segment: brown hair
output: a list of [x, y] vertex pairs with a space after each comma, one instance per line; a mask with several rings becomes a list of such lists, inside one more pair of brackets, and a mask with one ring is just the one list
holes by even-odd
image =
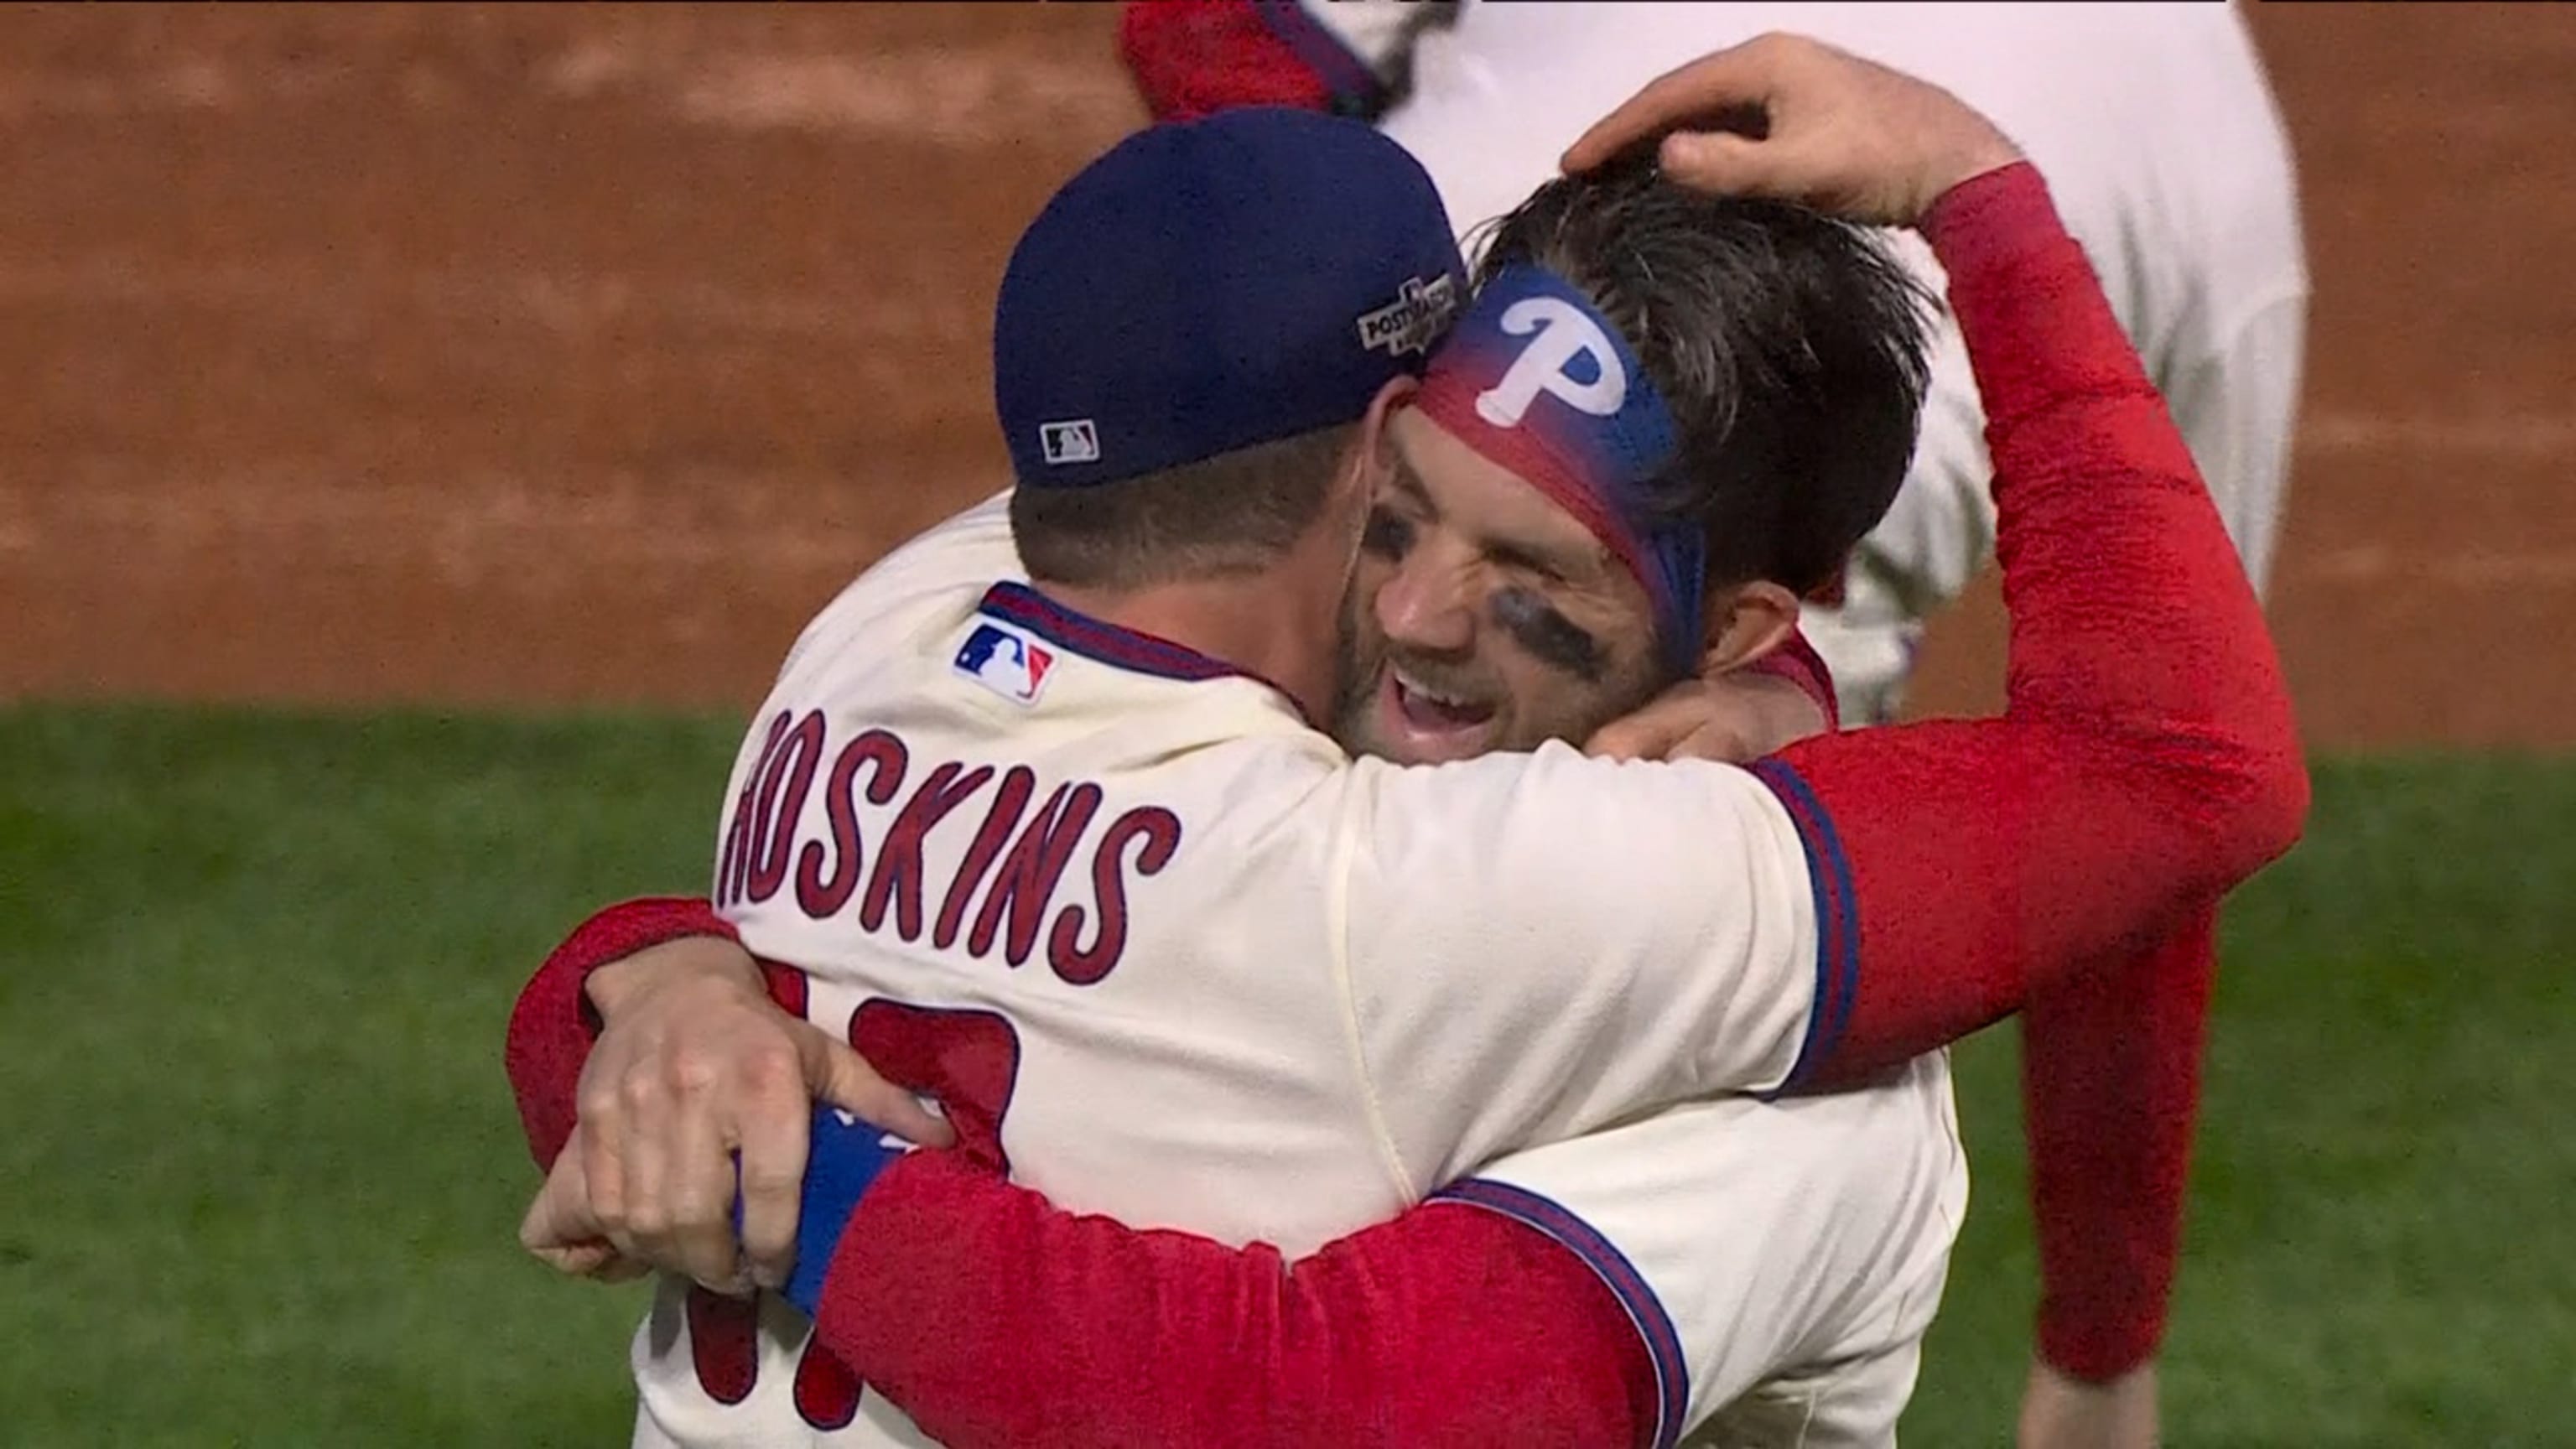
[[1889, 508], [1909, 466], [1927, 382], [1927, 312], [1935, 300], [1866, 229], [1790, 203], [1699, 195], [1660, 177], [1647, 150], [1588, 174], [1551, 180], [1513, 211], [1487, 224], [1479, 284], [1514, 262], [1546, 267], [1582, 290], [1627, 339], [1672, 412], [1679, 435], [1678, 455], [1654, 489], [1659, 513], [1700, 518], [1708, 538], [1708, 582], [1721, 586], [1761, 577], [1805, 594], [1838, 577], [1851, 551]]
[[1009, 513], [1020, 559], [1034, 580], [1084, 587], [1128, 588], [1261, 571], [1290, 550], [1318, 520], [1358, 426], [1347, 424], [1302, 433], [1127, 479], [1083, 487], [1015, 489]]

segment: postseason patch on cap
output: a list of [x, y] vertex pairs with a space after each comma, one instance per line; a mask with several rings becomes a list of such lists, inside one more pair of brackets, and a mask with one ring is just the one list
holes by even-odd
[[1427, 279], [1417, 277], [1406, 280], [1395, 300], [1356, 319], [1363, 347], [1387, 352], [1390, 357], [1400, 357], [1408, 353], [1424, 353], [1440, 338], [1458, 308], [1457, 285], [1452, 276], [1442, 275]]

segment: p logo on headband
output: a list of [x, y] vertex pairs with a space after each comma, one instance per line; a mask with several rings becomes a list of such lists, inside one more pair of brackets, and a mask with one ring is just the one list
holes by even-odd
[[[1476, 397], [1478, 414], [1497, 427], [1516, 427], [1541, 391], [1595, 417], [1614, 418], [1626, 400], [1627, 376], [1616, 346], [1587, 312], [1556, 296], [1534, 296], [1515, 301], [1503, 310], [1498, 323], [1501, 332], [1515, 336], [1537, 334], [1495, 386]], [[1576, 358], [1590, 358], [1594, 380], [1579, 382], [1566, 368]]]
[[1485, 457], [1527, 479], [1584, 524], [1640, 583], [1655, 607], [1657, 634], [1670, 662], [1686, 669], [1695, 663], [1701, 639], [1706, 540], [1696, 519], [1658, 519], [1646, 494], [1675, 454], [1678, 433], [1668, 409], [1623, 340], [1570, 283], [1543, 268], [1515, 264], [1491, 278], [1433, 360], [1417, 403], [1425, 414]]

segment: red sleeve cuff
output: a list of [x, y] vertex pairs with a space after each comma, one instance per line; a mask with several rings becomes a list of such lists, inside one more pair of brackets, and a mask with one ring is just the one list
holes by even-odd
[[1937, 198], [1917, 226], [1947, 268], [1966, 258], [2000, 258], [2054, 242], [2065, 235], [2042, 173], [2029, 161], [2021, 161], [1974, 176]]
[[513, 1010], [505, 1043], [505, 1062], [531, 1151], [540, 1170], [549, 1170], [576, 1123], [578, 1078], [601, 1025], [584, 992], [590, 973], [651, 946], [690, 936], [711, 935], [740, 940], [704, 898], [638, 898], [607, 907], [583, 922], [549, 956], [523, 990]]

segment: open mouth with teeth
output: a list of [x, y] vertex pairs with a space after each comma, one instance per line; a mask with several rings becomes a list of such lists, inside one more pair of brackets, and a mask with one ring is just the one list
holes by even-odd
[[1385, 735], [1412, 760], [1431, 761], [1460, 758], [1477, 751], [1487, 727], [1497, 716], [1497, 704], [1451, 687], [1434, 687], [1398, 668], [1389, 667], [1381, 673], [1378, 702]]

